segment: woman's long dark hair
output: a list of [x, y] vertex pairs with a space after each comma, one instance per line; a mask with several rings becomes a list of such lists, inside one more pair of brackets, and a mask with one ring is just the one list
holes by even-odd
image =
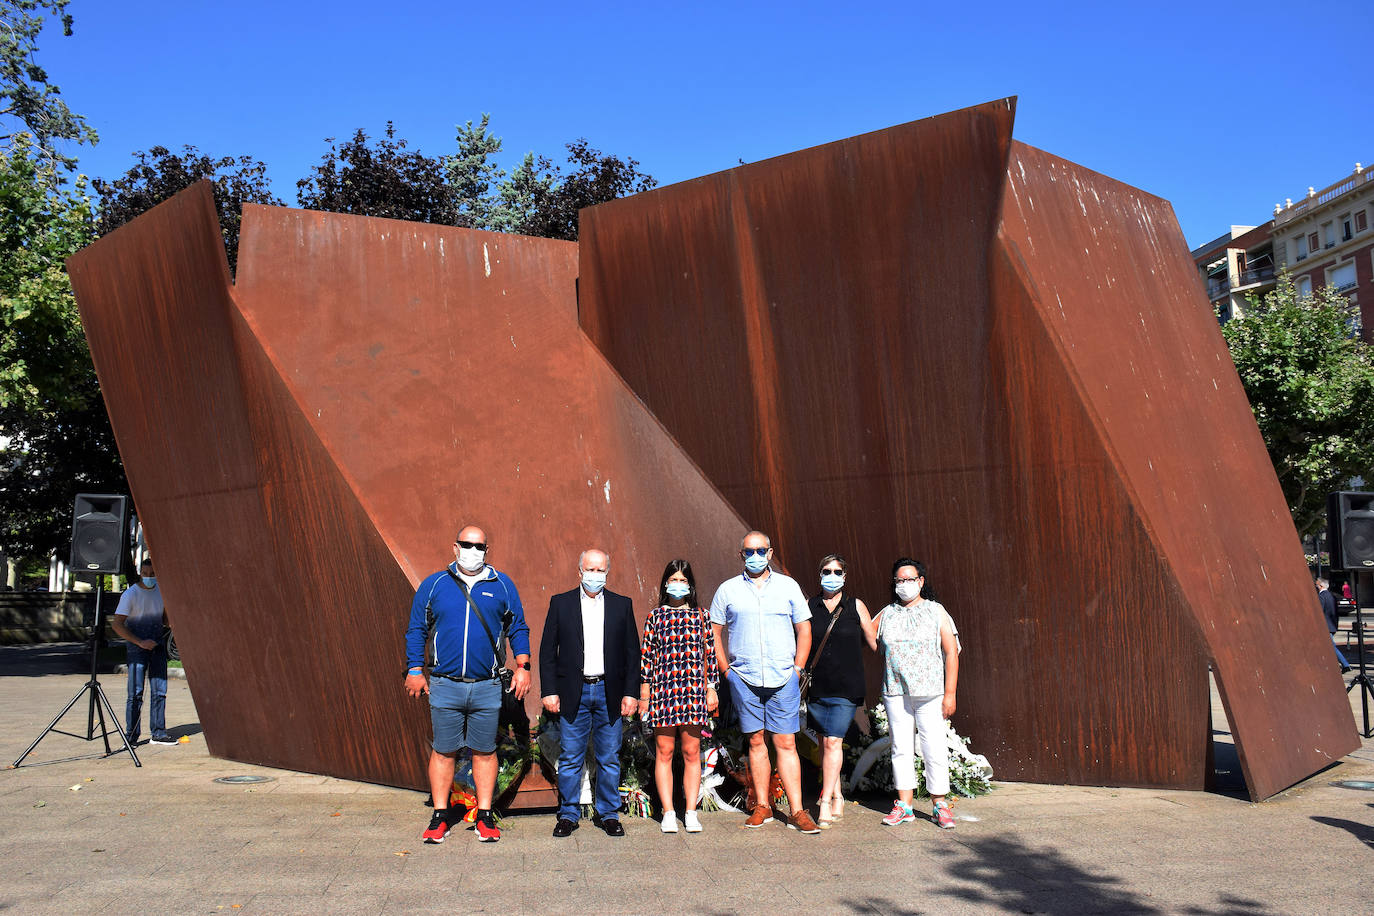
[[668, 579], [676, 573], [681, 572], [687, 580], [689, 591], [686, 600], [689, 607], [698, 607], [694, 576], [689, 562], [681, 558], [671, 560], [666, 566], [660, 581], [657, 600], [659, 606], [667, 605], [670, 599], [665, 590]]
[[920, 561], [903, 556], [894, 561], [890, 583], [890, 603], [901, 604], [896, 591], [896, 580], [898, 570], [905, 566], [915, 567], [919, 576], [924, 580], [920, 593], [920, 597], [935, 601], [935, 593], [928, 581], [926, 565]]

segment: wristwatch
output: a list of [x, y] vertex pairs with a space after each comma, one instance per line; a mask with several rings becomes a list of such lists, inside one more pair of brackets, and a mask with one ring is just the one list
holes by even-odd
[[517, 668], [528, 671], [532, 669], [529, 661], [519, 664]]

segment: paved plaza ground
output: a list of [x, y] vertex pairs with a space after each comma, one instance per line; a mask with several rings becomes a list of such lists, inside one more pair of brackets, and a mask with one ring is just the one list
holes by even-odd
[[[47, 737], [21, 769], [0, 771], [0, 911], [20, 913], [413, 913], [437, 911], [511, 913], [1008, 913], [1313, 914], [1374, 912], [1374, 793], [1333, 786], [1337, 780], [1374, 780], [1374, 741], [1322, 773], [1262, 804], [1251, 804], [1237, 790], [1228, 734], [1218, 733], [1222, 792], [1210, 793], [1001, 783], [989, 797], [957, 802], [958, 828], [944, 833], [927, 821], [894, 829], [879, 824], [890, 798], [850, 806], [837, 827], [811, 837], [771, 824], [760, 830], [740, 830], [740, 814], [705, 813], [703, 834], [662, 835], [655, 822], [627, 818], [625, 838], [611, 839], [587, 823], [568, 840], [553, 839], [549, 814], [506, 817], [502, 842], [480, 845], [471, 832], [455, 832], [443, 846], [425, 846], [418, 838], [429, 816], [419, 793], [231, 762], [208, 756], [186, 680], [172, 680], [166, 716], [173, 734], [191, 737], [186, 746], [140, 746], [141, 769], [125, 756], [30, 766], [97, 748], [61, 734]], [[74, 646], [0, 648], [0, 766], [11, 763], [83, 684]], [[100, 681], [122, 716], [125, 678], [106, 674]], [[248, 787], [214, 783], [214, 777], [263, 774], [273, 781]], [[63, 721], [64, 730], [85, 733], [84, 703]], [[1226, 720], [1214, 695], [1214, 722]]]

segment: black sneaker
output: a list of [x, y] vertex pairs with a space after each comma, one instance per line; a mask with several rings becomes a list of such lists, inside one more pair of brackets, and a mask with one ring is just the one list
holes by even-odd
[[151, 739], [151, 744], [164, 745], [175, 745], [178, 743], [177, 739], [169, 734], [164, 733], [160, 735], [154, 735]]
[[423, 834], [423, 841], [428, 844], [438, 844], [443, 842], [453, 827], [449, 821], [447, 808], [434, 811], [428, 827]]

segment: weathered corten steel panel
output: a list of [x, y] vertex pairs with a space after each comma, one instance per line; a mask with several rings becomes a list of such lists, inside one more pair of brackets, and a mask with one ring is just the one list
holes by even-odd
[[702, 582], [713, 582], [737, 568], [734, 551], [746, 527], [577, 327], [575, 243], [284, 208], [249, 206], [245, 212], [235, 299], [299, 405], [412, 583], [450, 561], [457, 526], [467, 519], [488, 530], [492, 562], [516, 581], [536, 640], [551, 595], [577, 586], [577, 556], [586, 546], [601, 546], [613, 556], [609, 587], [630, 595], [643, 619], [665, 563], [677, 555], [691, 559]]
[[[1170, 581], [1168, 603], [1135, 608], [1135, 613], [1164, 611], [1193, 625], [1197, 649], [1212, 659], [1249, 790], [1254, 798], [1267, 798], [1360, 745], [1290, 515], [1216, 321], [1200, 291], [1186, 245], [1168, 203], [1019, 142], [1012, 148], [999, 239], [990, 261], [996, 314], [1009, 320], [1003, 346], [1016, 348], [1018, 335], [1032, 342], [1036, 359], [1013, 377], [1011, 359], [1000, 361], [1008, 383], [1026, 390], [1049, 374], [1032, 366], [1058, 367], [1062, 386], [1110, 457], [1116, 488], [1149, 541], [1128, 551], [1140, 573], [1155, 562]], [[1023, 474], [1037, 473], [1028, 463], [1035, 430], [1009, 438]], [[1060, 485], [1040, 481], [1022, 488], [1024, 499]], [[1137, 642], [1121, 650], [1153, 651]]]
[[[773, 533], [781, 556], [812, 589], [814, 562], [832, 550], [852, 558], [851, 585], [876, 608], [886, 603], [891, 561], [904, 552], [929, 561], [936, 589], [962, 627], [961, 724], [1004, 777], [1046, 781], [1202, 788], [1208, 775], [1207, 662], [1264, 642], [1262, 678], [1238, 673], [1226, 694], [1244, 754], [1249, 724], [1317, 751], [1245, 764], [1252, 794], [1262, 798], [1355, 746], [1353, 724], [1330, 668], [1304, 572], [1290, 562], [1296, 540], [1234, 374], [1219, 392], [1211, 378], [1232, 371], [1167, 205], [1111, 181], [1077, 189], [1011, 144], [1012, 104], [1007, 100], [781, 157], [583, 211], [581, 235], [581, 320], [590, 337], [748, 521]], [[1037, 238], [1058, 233], [1057, 246], [1017, 262], [1001, 223], [1004, 188], [1029, 185], [1036, 202], [1071, 226], [1028, 221]], [[1213, 611], [1236, 603], [1219, 571], [1273, 546], [1275, 562], [1246, 587], [1246, 638], [1232, 643]], [[707, 369], [685, 386], [658, 373], [645, 341], [670, 341], [683, 363]], [[1057, 331], [1047, 313], [1067, 323], [1067, 298], [1094, 315], [1093, 333]], [[1156, 341], [1142, 333], [1142, 316], [1161, 310], [1180, 332]], [[1240, 511], [1202, 496], [1242, 490], [1260, 501]], [[1184, 447], [1199, 427], [1227, 447], [1205, 455]], [[1157, 434], [1174, 449], [1164, 463], [1142, 444]], [[1161, 389], [1131, 383], [1135, 371], [1172, 379]], [[1294, 700], [1280, 711], [1271, 700], [1238, 708], [1264, 691]], [[1055, 294], [1046, 294], [1038, 270], [1050, 260]], [[1110, 384], [1108, 401], [1083, 393]], [[1210, 513], [1188, 514], [1198, 500], [1212, 506]], [[1180, 529], [1162, 539], [1159, 524]]]
[[208, 747], [217, 756], [395, 784], [418, 784], [427, 721], [422, 709], [396, 701], [396, 621], [370, 612], [372, 608], [405, 606], [412, 591], [343, 479], [305, 422], [233, 304], [218, 222], [208, 185], [197, 185], [75, 256], [69, 266], [105, 399], [182, 651]]
[[[223, 757], [424, 789], [428, 714], [400, 690], [405, 623], [415, 582], [450, 559], [455, 528], [464, 518], [489, 528], [495, 562], [520, 585], [536, 643], [549, 593], [574, 586], [577, 551], [596, 544], [612, 552], [611, 586], [634, 597], [642, 617], [664, 563], [675, 555], [692, 557], [707, 582], [725, 574], [745, 526], [583, 336], [576, 322], [575, 247], [565, 243], [276, 208], [251, 208], [244, 221], [237, 288], [230, 288], [209, 187], [201, 184], [74, 257], [70, 269], [134, 494], [156, 556], [209, 747]], [[211, 607], [196, 599], [206, 592], [228, 597]], [[550, 803], [547, 790], [529, 803]]]

